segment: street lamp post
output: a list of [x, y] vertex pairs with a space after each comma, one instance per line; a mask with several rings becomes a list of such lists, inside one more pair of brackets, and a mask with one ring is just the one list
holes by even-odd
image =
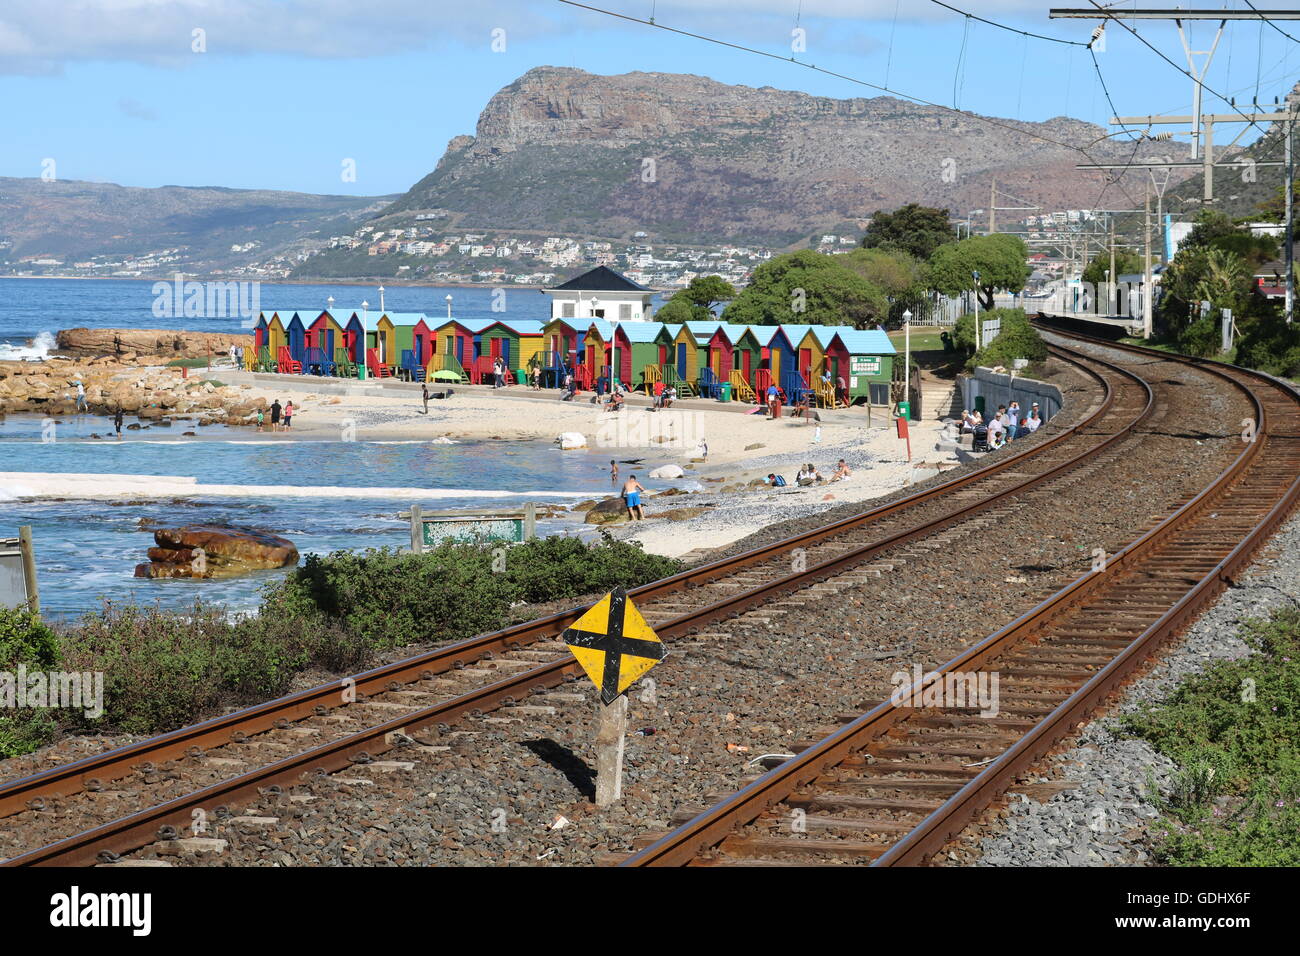
[[979, 316], [979, 282], [980, 274], [977, 270], [972, 272], [975, 286], [973, 296], [974, 294], [975, 345], [976, 352], [980, 351], [981, 345], [980, 323]]
[[359, 355], [358, 372], [358, 380], [363, 381], [367, 379], [367, 365], [368, 301], [362, 301], [363, 311], [360, 342], [358, 348]]
[[910, 401], [910, 324], [912, 317], [910, 310], [905, 310], [902, 317], [905, 324], [905, 391], [904, 400], [908, 402], [909, 414], [909, 419], [911, 406]]
[[448, 319], [452, 319], [452, 305], [453, 297], [451, 294], [447, 294], [445, 298], [447, 309], [447, 315]]

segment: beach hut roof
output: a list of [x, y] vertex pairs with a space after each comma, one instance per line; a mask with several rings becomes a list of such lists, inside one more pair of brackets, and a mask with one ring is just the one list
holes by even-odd
[[413, 326], [423, 321], [428, 325], [428, 318], [426, 314], [419, 312], [389, 312], [384, 313], [394, 326]]
[[630, 343], [647, 343], [655, 341], [663, 327], [660, 323], [635, 321], [619, 323], [619, 328], [626, 336]]
[[859, 330], [846, 327], [837, 330], [837, 334], [848, 352], [852, 354], [870, 354], [889, 355], [896, 354], [896, 350], [886, 333], [879, 330]]
[[615, 327], [613, 323], [602, 319], [595, 319], [589, 323], [588, 330], [594, 328], [603, 341], [608, 341], [612, 338]]
[[534, 320], [497, 320], [495, 324], [499, 324], [520, 335], [539, 335], [542, 333], [543, 325], [540, 321]]
[[647, 292], [651, 290], [629, 279], [625, 276], [605, 266], [599, 266], [553, 288], [557, 291], [582, 291]]
[[462, 326], [471, 332], [476, 334], [481, 332], [498, 322], [500, 320], [492, 319], [476, 318], [478, 319], [457, 320]]
[[751, 326], [761, 345], [768, 347], [778, 334], [789, 340], [789, 332], [783, 332], [781, 326]]
[[685, 324], [697, 339], [701, 338], [706, 339], [711, 338], [718, 328], [724, 325], [721, 321], [716, 320], [698, 321], [690, 321]]

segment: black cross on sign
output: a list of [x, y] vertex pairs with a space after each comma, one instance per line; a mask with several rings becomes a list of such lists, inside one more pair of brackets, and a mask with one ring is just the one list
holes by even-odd
[[574, 628], [567, 629], [562, 637], [565, 644], [599, 651], [604, 654], [604, 663], [600, 688], [603, 703], [610, 706], [619, 696], [619, 678], [623, 655], [662, 661], [666, 655], [666, 649], [663, 643], [624, 636], [626, 605], [626, 594], [621, 587], [610, 593], [606, 634]]

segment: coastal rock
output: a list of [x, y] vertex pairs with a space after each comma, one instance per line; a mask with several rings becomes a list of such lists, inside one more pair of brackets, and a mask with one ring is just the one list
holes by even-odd
[[296, 547], [290, 540], [253, 529], [214, 525], [192, 525], [179, 528], [163, 528], [155, 530], [154, 535], [157, 546], [148, 550], [149, 562], [136, 566], [135, 576], [155, 578], [189, 577], [196, 578], [228, 577], [258, 570], [294, 566], [300, 557]]
[[252, 338], [249, 334], [207, 333], [167, 330], [113, 329], [74, 328], [58, 331], [56, 338], [57, 349], [66, 353], [117, 357], [124, 361], [133, 361], [139, 357], [196, 358], [211, 355], [217, 358], [228, 355], [231, 345], [252, 346]]
[[649, 477], [653, 479], [674, 479], [684, 477], [684, 471], [679, 465], [665, 465], [650, 472]]
[[617, 523], [628, 520], [626, 512], [626, 503], [622, 497], [613, 497], [601, 501], [586, 513], [585, 523], [595, 524], [599, 525], [604, 524]]

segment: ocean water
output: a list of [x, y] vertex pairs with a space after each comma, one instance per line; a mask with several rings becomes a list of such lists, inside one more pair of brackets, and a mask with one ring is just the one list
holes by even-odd
[[[292, 494], [234, 497], [193, 495], [175, 498], [98, 501], [13, 498], [16, 489], [0, 483], [0, 535], [16, 535], [20, 524], [33, 526], [43, 611], [65, 621], [100, 606], [103, 600], [185, 608], [197, 598], [237, 610], [255, 608], [261, 587], [286, 572], [270, 571], [230, 580], [154, 580], [133, 578], [134, 565], [145, 561], [155, 527], [199, 523], [233, 524], [257, 528], [290, 538], [302, 553], [407, 545], [409, 523], [399, 516], [413, 501], [384, 496], [384, 488], [428, 488], [428, 498], [415, 498], [426, 511], [474, 508], [513, 509], [528, 501], [540, 504], [570, 504], [578, 497], [608, 495], [611, 481], [602, 468], [603, 454], [563, 451], [545, 442], [383, 443], [315, 441], [263, 442], [224, 437], [221, 428], [209, 428], [201, 441], [149, 437], [164, 429], [125, 433], [123, 442], [90, 439], [90, 433], [110, 434], [109, 420], [95, 416], [70, 417], [57, 426], [55, 442], [41, 442], [41, 418], [31, 415], [11, 415], [0, 422], [0, 471], [191, 476], [206, 484], [269, 485], [295, 489]], [[581, 525], [557, 519], [539, 521], [539, 533], [583, 533]], [[310, 487], [341, 486], [356, 490], [348, 497], [314, 497]]]
[[[108, 419], [88, 415], [67, 417], [55, 426], [54, 441], [45, 441], [39, 416], [11, 415], [0, 422], [0, 472], [193, 476], [203, 484], [266, 485], [297, 489], [339, 486], [356, 490], [354, 497], [314, 497], [310, 494], [111, 501], [15, 500], [17, 488], [0, 485], [0, 536], [14, 536], [22, 523], [33, 527], [43, 610], [52, 618], [68, 620], [100, 606], [103, 599], [184, 608], [197, 598], [237, 610], [256, 608], [261, 587], [285, 572], [271, 571], [226, 581], [149, 580], [132, 577], [153, 542], [152, 527], [196, 523], [226, 523], [256, 527], [292, 539], [302, 554], [407, 544], [409, 524], [398, 516], [413, 499], [385, 497], [385, 488], [428, 488], [428, 500], [416, 499], [426, 511], [471, 508], [513, 509], [528, 501], [560, 504], [610, 492], [605, 455], [565, 451], [545, 442], [358, 442], [260, 440], [245, 430], [209, 426], [193, 439], [184, 438], [185, 425], [124, 432], [124, 441], [91, 438], [113, 433]], [[153, 281], [0, 279], [0, 358], [39, 357], [52, 347], [54, 332], [70, 327], [161, 328], [219, 332], [240, 329], [240, 319], [155, 316]], [[446, 315], [445, 295], [452, 294], [457, 317], [494, 317], [492, 289], [393, 287], [385, 291], [388, 309]], [[376, 308], [379, 294], [374, 286], [262, 285], [260, 308], [324, 307], [331, 294], [337, 307], [356, 307], [365, 298]], [[505, 289], [506, 315], [545, 320], [550, 301], [535, 289]], [[539, 521], [539, 533], [582, 530], [571, 523]]]
[[[239, 317], [191, 317], [155, 314], [156, 303], [164, 311], [174, 311], [174, 295], [159, 296], [153, 280], [76, 280], [0, 278], [0, 358], [39, 357], [53, 347], [56, 331], [73, 327], [170, 329], [235, 333], [255, 323]], [[492, 287], [457, 288], [402, 286], [385, 287], [384, 303], [387, 310], [423, 312], [435, 318], [447, 316], [446, 295], [452, 295], [452, 315], [466, 319], [488, 318], [548, 321], [551, 300], [536, 287], [505, 286], [498, 296]], [[331, 295], [338, 309], [356, 309], [366, 300], [373, 311], [379, 307], [378, 285], [275, 284], [261, 283], [256, 291], [260, 309], [326, 308]]]

